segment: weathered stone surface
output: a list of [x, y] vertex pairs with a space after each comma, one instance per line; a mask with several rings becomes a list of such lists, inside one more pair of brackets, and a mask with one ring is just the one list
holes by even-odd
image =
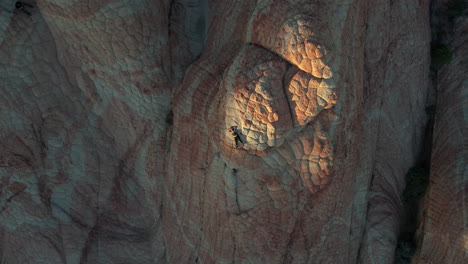
[[13, 14], [2, 12], [3, 19], [0, 50], [1, 92], [0, 112], [1, 162], [1, 254], [3, 263], [148, 263], [164, 259], [164, 249], [160, 221], [161, 191], [159, 182], [161, 178], [166, 132], [165, 114], [170, 110], [170, 86], [161, 62], [167, 54], [167, 17], [152, 16], [157, 12], [168, 10], [169, 4], [159, 1], [146, 6], [135, 3], [127, 6], [118, 2], [99, 1], [87, 4], [79, 1], [38, 1], [38, 6], [31, 17], [17, 10]]
[[[171, 230], [165, 237], [179, 237], [176, 241], [168, 239], [166, 244], [169, 262], [240, 262], [333, 263], [364, 262], [391, 263], [398, 235], [401, 206], [399, 197], [404, 185], [404, 175], [418, 155], [425, 119], [424, 107], [429, 61], [429, 27], [426, 9], [428, 3], [401, 2], [390, 5], [383, 2], [376, 5], [357, 1], [334, 3], [327, 2], [262, 1], [252, 10], [241, 6], [221, 8], [230, 10], [230, 20], [245, 21], [249, 18], [246, 41], [242, 42], [244, 28], [219, 29], [231, 33], [219, 40], [208, 35], [206, 53], [189, 69], [183, 82], [176, 91], [173, 103], [174, 119], [170, 157], [165, 177], [168, 203], [163, 212], [164, 230]], [[238, 149], [227, 128], [236, 125], [246, 142]], [[299, 30], [302, 38], [294, 41], [287, 34], [295, 35]], [[261, 93], [264, 86], [276, 97]], [[291, 115], [283, 114], [287, 103]], [[223, 25], [224, 18], [211, 24]], [[283, 96], [278, 86], [283, 79]], [[211, 43], [221, 42], [216, 49]], [[180, 222], [174, 227], [174, 219]]]
[[468, 227], [467, 223], [468, 197], [467, 147], [468, 81], [466, 74], [468, 67], [467, 56], [468, 58], [468, 17], [461, 17], [455, 21], [453, 41], [454, 55], [452, 61], [441, 69], [438, 75], [437, 84], [438, 95], [437, 100], [437, 109], [435, 119], [430, 181], [430, 186], [424, 202], [424, 213], [423, 222], [419, 230], [419, 234], [422, 245], [416, 259], [415, 263], [468, 263]]
[[[18, 10], [13, 13], [0, 10], [0, 241], [2, 263], [392, 263], [399, 230], [402, 208], [400, 199], [406, 171], [414, 164], [420, 151], [426, 116], [424, 111], [429, 75], [429, 0], [370, 1], [366, 0], [315, 1], [295, 0], [233, 1], [229, 0], [95, 1], [39, 0], [30, 17]], [[228, 129], [235, 125], [243, 144], [237, 147]]]

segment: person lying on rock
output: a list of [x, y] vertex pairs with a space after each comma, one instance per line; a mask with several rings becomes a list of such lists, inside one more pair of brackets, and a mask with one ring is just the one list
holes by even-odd
[[235, 126], [231, 126], [229, 130], [229, 131], [234, 138], [235, 143], [236, 147], [242, 146], [243, 142], [240, 137], [237, 131], [236, 132], [236, 128]]

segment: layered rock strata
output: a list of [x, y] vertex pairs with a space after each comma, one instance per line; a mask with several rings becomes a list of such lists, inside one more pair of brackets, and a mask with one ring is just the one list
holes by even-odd
[[421, 246], [417, 253], [415, 263], [464, 263], [468, 261], [468, 239], [467, 216], [468, 193], [467, 150], [468, 80], [466, 76], [468, 49], [467, 41], [468, 23], [468, 18], [464, 16], [459, 18], [454, 22], [452, 47], [454, 51], [452, 61], [438, 72], [437, 85], [437, 108], [435, 116], [435, 121], [432, 154], [430, 182], [423, 206], [422, 223], [418, 231]]
[[[426, 119], [424, 105], [428, 85], [429, 43], [428, 1], [397, 0], [391, 1], [350, 0], [342, 1], [267, 0], [263, 1], [199, 0], [149, 1], [83, 1], [39, 0], [30, 17], [18, 10], [11, 13], [1, 10], [0, 54], [1, 90], [0, 215], [1, 257], [7, 263], [392, 263], [402, 211], [400, 195], [404, 187], [404, 174], [417, 160]], [[233, 125], [242, 142], [238, 147], [229, 129]]]

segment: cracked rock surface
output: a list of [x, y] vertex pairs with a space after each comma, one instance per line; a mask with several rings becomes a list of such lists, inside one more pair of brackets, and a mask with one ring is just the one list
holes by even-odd
[[[403, 209], [400, 196], [405, 186], [405, 173], [417, 161], [427, 118], [424, 111], [429, 81], [430, 54], [429, 1], [306, 0], [128, 0], [37, 0], [35, 8], [30, 8], [31, 16], [14, 8], [14, 1], [0, 2], [0, 263], [339, 263], [393, 263]], [[229, 129], [234, 126], [242, 144], [238, 144]], [[432, 248], [424, 244], [421, 259]], [[448, 165], [444, 160], [434, 171]], [[435, 236], [443, 231], [433, 228]], [[456, 114], [443, 113], [452, 119]]]

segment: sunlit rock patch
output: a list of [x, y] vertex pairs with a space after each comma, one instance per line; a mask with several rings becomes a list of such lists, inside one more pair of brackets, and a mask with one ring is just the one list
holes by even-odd
[[[322, 189], [329, 181], [333, 159], [332, 145], [328, 137], [328, 130], [323, 127], [328, 127], [330, 120], [317, 120], [318, 115], [325, 109], [331, 109], [336, 103], [337, 97], [335, 91], [336, 87], [334, 78], [328, 79], [318, 78], [291, 65], [285, 60], [267, 49], [254, 45], [247, 45], [240, 52], [226, 73], [222, 86], [226, 92], [224, 100], [225, 122], [225, 129], [222, 133], [227, 149], [238, 148], [263, 158], [264, 162], [274, 169], [282, 171], [282, 175], [288, 174], [301, 179], [305, 187], [312, 193]], [[231, 127], [236, 128], [237, 134], [243, 142], [239, 145], [230, 131]], [[280, 183], [275, 189], [282, 189]], [[278, 152], [277, 147], [282, 147], [282, 151]]]
[[295, 126], [302, 126], [313, 120], [322, 110], [331, 108], [336, 104], [337, 98], [335, 91], [336, 87], [334, 79], [318, 79], [302, 71], [298, 71], [293, 77], [287, 88], [287, 93], [291, 108], [291, 113], [292, 113]]
[[[225, 124], [228, 126], [237, 126], [245, 142], [243, 148], [247, 150], [257, 150], [262, 151], [269, 147], [277, 146], [283, 142], [281, 138], [287, 132], [292, 129], [292, 121], [289, 111], [288, 102], [283, 89], [283, 77], [288, 67], [288, 63], [272, 53], [262, 48], [254, 46], [247, 46], [241, 52], [228, 71], [224, 85], [227, 89], [226, 96], [226, 115]], [[225, 136], [230, 137], [229, 133]]]

